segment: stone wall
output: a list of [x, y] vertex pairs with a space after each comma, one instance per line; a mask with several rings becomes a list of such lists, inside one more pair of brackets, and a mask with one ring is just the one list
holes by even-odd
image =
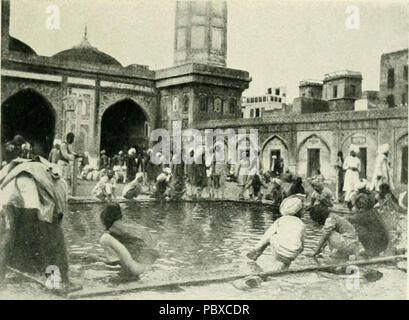
[[335, 181], [335, 165], [338, 151], [342, 151], [345, 158], [348, 154], [348, 149], [351, 143], [366, 149], [367, 173], [366, 179], [371, 180], [374, 163], [379, 145], [387, 143], [391, 146], [390, 158], [394, 179], [398, 186], [402, 186], [400, 179], [402, 168], [402, 148], [407, 145], [407, 109], [401, 108], [388, 110], [381, 110], [319, 113], [315, 114], [306, 114], [278, 115], [273, 118], [253, 119], [243, 119], [232, 121], [204, 121], [193, 123], [194, 127], [199, 129], [212, 128], [219, 128], [223, 129], [232, 128], [237, 131], [239, 129], [258, 129], [258, 145], [261, 156], [262, 165], [269, 167], [271, 150], [280, 150], [285, 162], [285, 168], [303, 177], [307, 176], [307, 155], [309, 149], [320, 149], [320, 169], [325, 178], [331, 181]]
[[304, 114], [307, 113], [311, 113], [328, 112], [329, 108], [328, 101], [318, 99], [303, 97], [298, 97], [293, 100], [292, 112], [295, 113], [300, 113]]

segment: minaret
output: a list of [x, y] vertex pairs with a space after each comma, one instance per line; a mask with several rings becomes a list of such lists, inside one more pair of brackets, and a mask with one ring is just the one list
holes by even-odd
[[1, 52], [3, 57], [8, 54], [9, 50], [9, 36], [10, 14], [10, 0], [1, 0]]
[[174, 55], [174, 64], [179, 65], [193, 62], [225, 67], [226, 65], [227, 43], [227, 6], [226, 1], [218, 0], [183, 0], [176, 3], [175, 28]]

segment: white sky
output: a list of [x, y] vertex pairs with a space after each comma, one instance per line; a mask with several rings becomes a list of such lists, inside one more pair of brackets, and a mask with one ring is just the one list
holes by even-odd
[[[379, 62], [382, 53], [398, 50], [408, 47], [408, 6], [402, 1], [312, 1], [308, 0], [296, 1], [275, 1], [229, 0], [228, 5], [228, 67], [248, 70], [253, 79], [249, 89], [245, 94], [263, 94], [268, 86], [286, 86], [290, 103], [298, 94], [298, 82], [303, 79], [322, 79], [325, 73], [346, 69], [361, 71], [363, 75], [363, 90], [379, 90]], [[125, 66], [134, 63], [149, 65], [152, 70], [173, 66], [174, 20], [175, 0], [11, 0], [11, 20], [10, 33], [32, 47], [38, 54], [48, 56], [78, 44], [82, 38], [84, 26], [88, 26], [88, 38], [92, 45], [114, 57]], [[45, 25], [47, 16], [46, 7], [52, 3], [60, 7], [61, 23], [59, 30], [48, 30]], [[359, 30], [349, 30], [345, 28], [346, 6], [357, 5], [360, 10], [360, 22], [361, 26]]]

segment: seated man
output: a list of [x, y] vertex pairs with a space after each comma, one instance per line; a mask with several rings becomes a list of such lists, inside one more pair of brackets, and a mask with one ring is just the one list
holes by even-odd
[[116, 187], [116, 182], [114, 176], [114, 174], [112, 170], [107, 170], [105, 175], [101, 177], [99, 182], [97, 183], [92, 192], [92, 194], [96, 197], [101, 200], [104, 200], [111, 201], [116, 198], [116, 193], [115, 195]]
[[327, 243], [332, 251], [331, 252], [331, 258], [347, 258], [351, 255], [359, 255], [359, 241], [357, 233], [354, 227], [346, 218], [329, 211], [328, 207], [324, 206], [312, 206], [309, 211], [311, 219], [318, 225], [322, 227], [323, 234], [313, 254], [314, 257], [319, 255]]
[[333, 195], [331, 191], [326, 187], [323, 186], [322, 182], [315, 180], [314, 180], [310, 183], [314, 191], [311, 195], [311, 206], [318, 205], [318, 206], [331, 207], [333, 206]]
[[389, 241], [388, 231], [378, 211], [374, 207], [374, 199], [370, 191], [364, 191], [358, 193], [354, 198], [354, 205], [356, 209], [356, 214], [349, 218], [348, 220], [353, 223], [357, 231], [358, 237], [363, 246], [366, 251], [359, 253], [362, 255], [372, 257], [379, 256], [379, 254], [387, 249]]
[[269, 246], [271, 246], [272, 254], [272, 262], [273, 268], [278, 270], [287, 269], [290, 265], [304, 249], [304, 244], [306, 233], [306, 228], [301, 219], [303, 211], [303, 202], [298, 196], [292, 196], [285, 199], [280, 206], [280, 212], [282, 216], [273, 223], [273, 224], [265, 233], [254, 249], [247, 254], [248, 258], [255, 261], [264, 251]]

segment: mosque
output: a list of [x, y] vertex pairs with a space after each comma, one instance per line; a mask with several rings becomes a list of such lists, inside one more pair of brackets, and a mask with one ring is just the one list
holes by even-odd
[[[75, 150], [97, 156], [103, 148], [109, 155], [132, 146], [149, 146], [150, 131], [156, 128], [172, 128], [173, 121], [181, 121], [182, 127], [203, 130], [210, 128], [258, 129], [258, 146], [264, 167], [270, 165], [272, 155], [280, 155], [284, 160], [285, 168], [303, 177], [310, 176], [318, 170], [328, 179], [336, 178], [334, 166], [338, 151], [347, 154], [350, 143], [358, 145], [364, 169], [361, 175], [369, 180], [378, 146], [387, 142], [391, 147], [391, 165], [396, 185], [407, 188], [408, 148], [407, 104], [391, 104], [391, 89], [382, 75], [379, 96], [387, 98], [387, 103], [365, 110], [357, 111], [353, 109], [354, 101], [362, 98], [360, 74], [348, 71], [330, 74], [324, 78], [324, 91], [321, 84], [304, 82], [300, 86], [300, 97], [294, 101], [292, 109], [285, 113], [273, 113], [267, 117], [243, 119], [241, 112], [242, 92], [250, 86], [251, 78], [248, 72], [226, 67], [227, 41], [227, 4], [223, 1], [178, 1], [176, 7], [174, 50], [174, 66], [160, 70], [150, 70], [148, 66], [133, 64], [124, 67], [114, 58], [94, 47], [86, 31], [78, 45], [50, 56], [39, 56], [32, 48], [9, 34], [10, 0], [2, 0], [1, 137], [2, 144], [18, 133], [30, 139], [38, 154], [47, 155], [55, 138], [61, 139], [69, 132], [74, 132], [77, 138]], [[396, 78], [395, 86], [400, 88], [399, 95], [407, 98], [407, 49], [381, 61], [392, 64], [399, 60], [406, 65], [406, 77]], [[319, 90], [320, 98], [308, 95]], [[390, 69], [380, 66], [388, 73]]]

